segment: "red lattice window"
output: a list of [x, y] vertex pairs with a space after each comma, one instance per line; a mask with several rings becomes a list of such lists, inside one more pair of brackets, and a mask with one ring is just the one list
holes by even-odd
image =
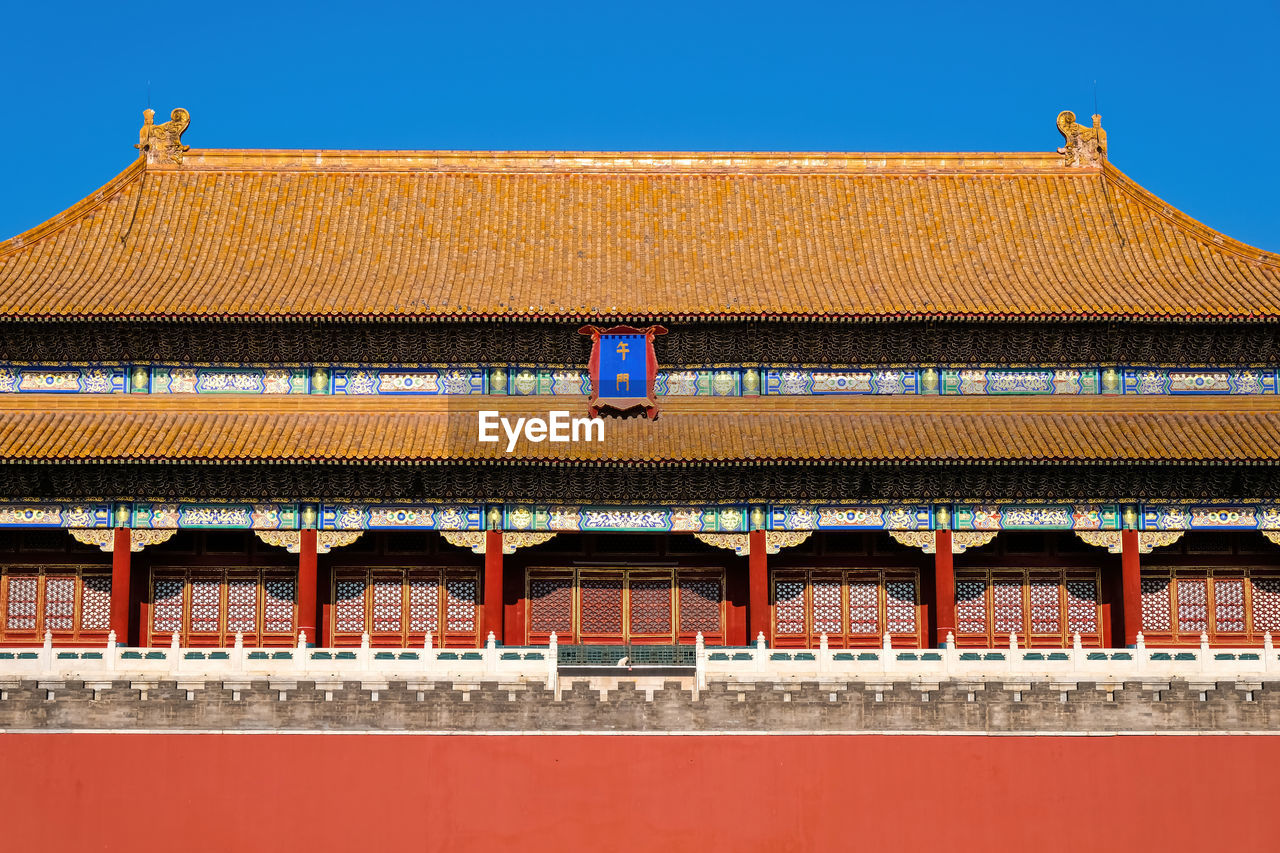
[[[863, 581], [856, 580], [848, 582], [849, 598], [849, 632], [855, 634], [877, 635], [881, 633], [879, 629], [879, 584], [875, 581]], [[840, 633], [838, 624], [834, 629], [820, 628], [815, 623], [815, 631], [820, 632], [825, 630], [829, 633]]]
[[56, 643], [73, 643], [84, 640], [101, 641], [110, 627], [110, 576], [83, 574], [91, 567], [69, 566], [24, 567], [0, 567], [0, 592], [3, 596], [3, 616], [0, 620], [0, 639], [31, 641], [39, 641], [45, 632], [51, 632]]
[[338, 580], [336, 586], [334, 610], [336, 631], [343, 633], [361, 633], [365, 631], [365, 578], [343, 578]]
[[477, 631], [478, 584], [475, 578], [451, 578], [446, 581], [447, 602], [446, 621], [446, 630], [452, 633], [468, 633]]
[[1097, 582], [1090, 580], [1068, 580], [1066, 583], [1068, 632], [1073, 635], [1077, 633], [1084, 634], [1093, 634], [1098, 632], [1098, 597]]
[[623, 628], [623, 616], [622, 595], [623, 581], [621, 577], [604, 579], [583, 579], [579, 582], [581, 634], [586, 635], [614, 635], [621, 636]]
[[1178, 629], [1180, 633], [1187, 632], [1201, 633], [1208, 630], [1207, 580], [1201, 579], [1179, 579], [1177, 586], [1178, 610]]
[[1170, 610], [1171, 602], [1169, 578], [1143, 577], [1141, 581], [1143, 632], [1161, 632], [1170, 630]]
[[[263, 631], [269, 633], [294, 633], [294, 611], [296, 596], [294, 579], [282, 578], [266, 579], [264, 586]], [[312, 643], [318, 638], [308, 638]]]
[[903, 580], [891, 580], [885, 582], [887, 631], [893, 634], [911, 634], [917, 631], [916, 585], [913, 581]]
[[843, 632], [842, 593], [840, 580], [822, 579], [815, 579], [812, 584], [813, 606], [813, 623], [812, 632], [817, 633], [839, 634]]
[[956, 638], [959, 645], [1005, 647], [1013, 634], [1021, 644], [1037, 647], [1063, 647], [1071, 644], [1074, 634], [1079, 633], [1084, 646], [1099, 646], [1102, 642], [1100, 623], [1097, 572], [1080, 569], [993, 569], [958, 571], [956, 579]]
[[1244, 578], [1216, 578], [1214, 582], [1214, 607], [1216, 631], [1220, 633], [1245, 633]]
[[1003, 579], [995, 579], [992, 584], [993, 595], [994, 629], [996, 634], [1002, 637], [1012, 633], [1022, 633], [1024, 627], [1022, 581]]
[[373, 633], [400, 633], [401, 629], [403, 589], [404, 579], [400, 576], [389, 577], [375, 575], [372, 584], [372, 615]]
[[707, 579], [681, 578], [679, 587], [680, 631], [684, 634], [704, 633], [704, 637], [721, 634], [721, 607], [722, 597], [720, 580]]
[[225, 569], [201, 568], [192, 571], [164, 567], [156, 570], [152, 590], [150, 640], [152, 644], [167, 645], [173, 632], [178, 632], [183, 645], [230, 646], [240, 634], [248, 645], [291, 645], [295, 640], [295, 580], [290, 577], [266, 577], [261, 570], [238, 567]]
[[1254, 632], [1280, 631], [1280, 578], [1270, 577], [1253, 577], [1252, 582], [1252, 614], [1253, 628]]
[[357, 645], [365, 632], [369, 632], [371, 645], [400, 647], [420, 645], [429, 633], [435, 646], [474, 647], [477, 643], [479, 578], [474, 570], [381, 567], [375, 568], [343, 568], [336, 571], [333, 590], [332, 635], [335, 646]]
[[10, 576], [8, 579], [6, 609], [6, 626], [8, 630], [37, 630], [37, 610], [39, 578], [30, 576]]
[[155, 580], [152, 610], [153, 631], [157, 633], [169, 633], [182, 631], [183, 600], [185, 580], [180, 578], [165, 578]]
[[81, 613], [81, 629], [87, 631], [107, 631], [110, 627], [110, 610], [111, 580], [110, 576], [84, 576], [83, 583]]
[[1031, 632], [1038, 634], [1058, 634], [1061, 630], [1061, 606], [1059, 598], [1061, 582], [1059, 578], [1049, 578], [1033, 577], [1029, 585]]
[[892, 632], [898, 645], [919, 645], [922, 639], [918, 632], [916, 581], [901, 570], [851, 569], [837, 572], [830, 569], [779, 569], [774, 574], [774, 640], [784, 646], [817, 646], [825, 633], [830, 648], [879, 646], [884, 631]]
[[530, 613], [530, 632], [537, 634], [546, 634], [557, 633], [559, 638], [568, 639], [572, 637], [572, 600], [573, 582], [572, 578], [547, 578], [531, 580], [530, 585], [529, 603]]
[[221, 583], [219, 579], [201, 577], [190, 579], [191, 599], [189, 615], [190, 631], [194, 633], [217, 633], [220, 627], [221, 605]]
[[439, 581], [437, 577], [428, 577], [416, 576], [409, 579], [409, 631], [414, 633], [438, 632], [439, 614]]
[[805, 613], [804, 600], [805, 582], [798, 581], [775, 581], [775, 605], [776, 633], [781, 634], [805, 634]]
[[631, 580], [629, 588], [630, 594], [630, 634], [671, 634], [672, 588], [670, 578], [661, 580]]
[[232, 633], [254, 633], [257, 628], [258, 583], [256, 579], [233, 579], [227, 583], [227, 632]]
[[46, 576], [45, 583], [44, 612], [44, 626], [47, 631], [72, 631], [74, 626], [76, 580], [74, 576]]
[[1280, 628], [1280, 579], [1271, 568], [1244, 566], [1177, 566], [1173, 567], [1154, 567], [1144, 572], [1142, 580], [1143, 600], [1143, 632], [1147, 645], [1198, 645], [1203, 633], [1213, 645], [1260, 645], [1266, 632]]
[[973, 634], [985, 634], [987, 625], [987, 610], [986, 591], [987, 585], [985, 580], [957, 580], [955, 585], [956, 593], [956, 613], [957, 629], [960, 633]]

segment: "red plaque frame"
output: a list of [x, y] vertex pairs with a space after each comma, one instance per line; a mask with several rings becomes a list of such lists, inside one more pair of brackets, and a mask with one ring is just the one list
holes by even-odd
[[[588, 415], [595, 418], [604, 410], [620, 414], [641, 410], [651, 420], [656, 419], [658, 411], [655, 389], [657, 364], [653, 341], [654, 337], [667, 333], [667, 329], [659, 325], [640, 328], [623, 325], [606, 328], [588, 325], [578, 330], [580, 334], [592, 336], [592, 348], [588, 366], [591, 383], [591, 394], [588, 401]], [[636, 398], [633, 403], [629, 397], [626, 405], [619, 406], [599, 398], [599, 349], [601, 337], [608, 334], [644, 335], [646, 347], [646, 367], [648, 378], [644, 398]]]

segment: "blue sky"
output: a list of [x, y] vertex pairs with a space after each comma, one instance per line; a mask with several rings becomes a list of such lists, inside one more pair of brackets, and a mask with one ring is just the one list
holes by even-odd
[[1233, 237], [1280, 252], [1280, 184], [1275, 160], [1280, 132], [1280, 0], [1220, 5], [1201, 3], [859, 3], [651, 2], [639, 3], [423, 3], [9, 4], [0, 31], [0, 77], [7, 91], [0, 132], [0, 239], [30, 228], [93, 191], [130, 162], [148, 95], [160, 118], [179, 105], [193, 113], [185, 141], [195, 147], [730, 150], [1049, 150], [1060, 144], [1053, 117], [1066, 107], [1085, 117], [1093, 111], [1094, 81], [1114, 164], [1173, 205]]

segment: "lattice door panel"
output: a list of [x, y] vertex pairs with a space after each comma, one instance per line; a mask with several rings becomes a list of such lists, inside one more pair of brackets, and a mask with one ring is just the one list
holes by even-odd
[[530, 579], [527, 601], [528, 613], [528, 629], [530, 642], [539, 643], [547, 642], [551, 634], [555, 632], [558, 641], [573, 642], [573, 622], [574, 612], [573, 601], [574, 581], [572, 576], [560, 577], [536, 577]]
[[1213, 586], [1214, 600], [1214, 614], [1215, 632], [1219, 634], [1246, 634], [1245, 607], [1245, 578], [1237, 578], [1215, 578]]
[[955, 584], [957, 633], [961, 635], [974, 635], [989, 636], [988, 621], [989, 606], [988, 601], [988, 584], [986, 578], [964, 579], [957, 578]]
[[104, 640], [110, 627], [110, 576], [82, 574], [87, 568], [72, 566], [2, 566], [0, 570], [0, 640], [28, 642], [40, 642], [46, 630], [51, 633], [55, 644], [97, 643]]
[[[1251, 579], [1251, 604], [1252, 626], [1255, 634], [1261, 634], [1265, 632], [1280, 632], [1280, 577], [1255, 577]], [[1280, 635], [1272, 636], [1275, 642], [1280, 643]]]
[[194, 644], [198, 642], [218, 639], [222, 625], [222, 578], [195, 576], [188, 581], [190, 599], [188, 617], [189, 641]]
[[75, 597], [77, 582], [76, 576], [58, 575], [45, 577], [45, 584], [43, 610], [45, 630], [66, 632], [75, 629]]
[[[176, 630], [182, 645], [231, 647], [239, 633], [246, 645], [287, 646], [295, 643], [296, 579], [292, 576], [275, 571], [244, 568], [179, 570], [168, 567], [156, 570], [153, 576], [149, 638], [151, 644], [167, 646]], [[82, 621], [91, 618], [95, 607], [109, 607], [109, 581], [107, 577], [103, 594], [86, 584], [82, 604]]]
[[[295, 629], [296, 583], [292, 577], [268, 577], [264, 582], [263, 593], [263, 634], [283, 634], [293, 636]], [[313, 643], [319, 639], [312, 637], [307, 640]]]
[[184, 592], [186, 584], [185, 577], [159, 577], [154, 580], [152, 599], [152, 632], [159, 635], [166, 635], [183, 631]]
[[[811, 633], [816, 634], [841, 635], [845, 629], [844, 617], [842, 581], [841, 577], [824, 577], [816, 576], [811, 579], [811, 597], [812, 604]], [[872, 582], [872, 621], [878, 621], [878, 594]]]
[[9, 575], [7, 579], [6, 600], [6, 619], [5, 626], [7, 631], [37, 631], [37, 617], [39, 576]]
[[1280, 630], [1280, 579], [1272, 568], [1223, 566], [1211, 567], [1180, 566], [1145, 572], [1142, 578], [1143, 602], [1143, 632], [1146, 645], [1199, 645], [1203, 632], [1212, 646], [1261, 646], [1266, 631]]
[[110, 631], [110, 621], [111, 576], [102, 575], [90, 575], [83, 578], [80, 625], [81, 631]]
[[1067, 631], [1073, 638], [1076, 633], [1083, 635], [1100, 634], [1098, 581], [1090, 579], [1088, 580], [1070, 580], [1066, 581], [1067, 615]]
[[1062, 635], [1062, 604], [1060, 600], [1060, 576], [1048, 576], [1032, 575], [1029, 582], [1030, 633], [1034, 635], [1053, 635], [1056, 639]]
[[[879, 637], [882, 633], [879, 614], [879, 583], [874, 580], [851, 579], [848, 583], [849, 607], [849, 633], [869, 635]], [[820, 635], [825, 628], [821, 628], [815, 619], [814, 631]], [[838, 629], [827, 633], [839, 633]], [[818, 591], [815, 585], [815, 598]]]
[[403, 621], [404, 574], [387, 575], [379, 573], [373, 576], [371, 588], [371, 618], [372, 626], [371, 633], [376, 635], [393, 634], [398, 638], [402, 635]]
[[723, 595], [721, 578], [694, 577], [681, 575], [678, 582], [679, 631], [685, 641], [701, 632], [705, 642], [722, 642], [724, 631], [722, 609]]
[[723, 575], [700, 570], [673, 572], [643, 568], [609, 571], [587, 568], [579, 570], [529, 568], [526, 578], [526, 634], [531, 643], [545, 643], [553, 631], [560, 643], [622, 643], [659, 644], [692, 642], [700, 631], [708, 644], [723, 643], [724, 619]]
[[671, 578], [639, 578], [631, 576], [628, 586], [628, 638], [651, 638], [657, 641], [672, 642], [672, 614], [673, 606]]
[[581, 577], [579, 581], [579, 632], [584, 642], [623, 642], [624, 611], [623, 603], [624, 578], [620, 573], [614, 576], [590, 575]]
[[226, 628], [227, 634], [233, 637], [238, 633], [248, 636], [256, 635], [258, 628], [258, 578], [232, 578], [227, 581], [227, 609]]
[[914, 578], [885, 579], [885, 629], [892, 635], [906, 634], [918, 635], [917, 582]]
[[479, 630], [479, 620], [480, 594], [478, 577], [474, 574], [467, 576], [448, 576], [445, 582], [446, 603], [445, 616], [445, 635], [468, 639], [472, 644], [477, 641]]
[[1050, 648], [1070, 646], [1075, 633], [1080, 633], [1083, 645], [1096, 647], [1103, 643], [1099, 615], [1099, 584], [1096, 572], [1078, 569], [968, 569], [956, 574], [956, 638], [959, 645], [972, 647], [983, 646], [1002, 648], [1009, 645], [1011, 634], [1021, 646]]
[[1209, 627], [1208, 612], [1208, 580], [1201, 578], [1179, 578], [1176, 586], [1177, 602], [1177, 629], [1179, 633], [1189, 633], [1198, 634], [1207, 631]]
[[829, 648], [879, 647], [886, 629], [894, 636], [894, 642], [900, 647], [920, 646], [916, 574], [905, 570], [857, 569], [834, 571], [827, 569], [798, 570], [790, 569], [777, 572], [773, 578], [774, 600], [774, 641], [781, 646], [818, 647], [825, 633]]
[[367, 577], [363, 575], [339, 574], [335, 582], [333, 613], [335, 634], [363, 634], [367, 629], [366, 602]]
[[429, 632], [437, 636], [440, 632], [440, 577], [438, 573], [411, 572], [408, 582], [408, 600], [409, 604], [408, 623], [408, 630], [415, 640], [419, 636], [424, 637]]
[[774, 579], [774, 625], [775, 635], [807, 636], [807, 625], [805, 613], [805, 605], [806, 579]]

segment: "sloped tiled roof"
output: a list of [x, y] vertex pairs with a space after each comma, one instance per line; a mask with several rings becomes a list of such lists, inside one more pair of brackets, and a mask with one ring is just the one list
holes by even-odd
[[1280, 257], [1235, 242], [1167, 207], [1110, 165], [1066, 166], [1059, 154], [619, 154], [192, 150], [179, 166], [137, 162], [89, 198], [41, 226], [0, 244], [0, 319], [135, 317], [325, 317], [638, 319], [713, 316], [1273, 319], [1280, 316]]
[[604, 465], [633, 463], [738, 465], [780, 462], [897, 463], [1030, 461], [1051, 463], [1208, 462], [1280, 463], [1280, 398], [1086, 399], [1056, 397], [1014, 400], [957, 398], [693, 399], [668, 400], [658, 421], [607, 419], [604, 443], [518, 443], [513, 454], [503, 453], [507, 442], [478, 442], [476, 410], [493, 407], [512, 419], [566, 408], [576, 417], [585, 410], [585, 400], [561, 397], [488, 400], [254, 397], [230, 401], [195, 397], [85, 397], [26, 395], [0, 401], [0, 461], [101, 461], [180, 462], [203, 460], [446, 464], [464, 462]]

